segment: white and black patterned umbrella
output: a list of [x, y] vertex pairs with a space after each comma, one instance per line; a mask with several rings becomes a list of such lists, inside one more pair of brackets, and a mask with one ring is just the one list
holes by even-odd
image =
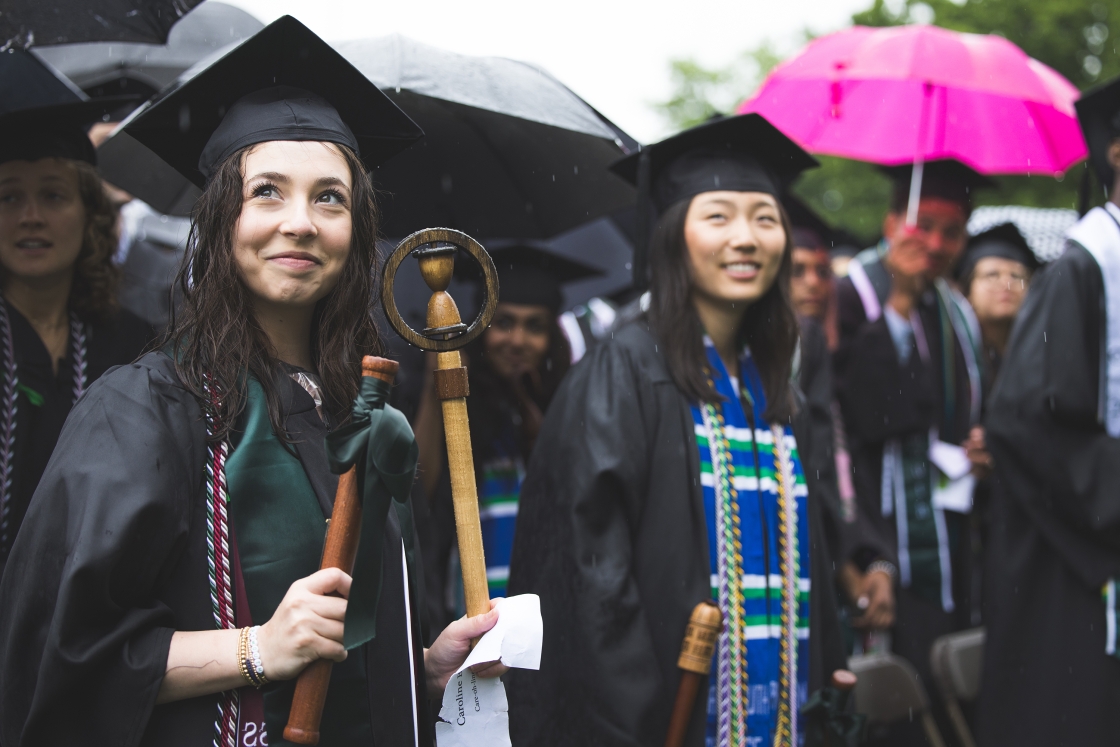
[[974, 236], [1002, 224], [1011, 223], [1017, 228], [1039, 261], [1043, 263], [1053, 261], [1064, 252], [1066, 231], [1078, 221], [1077, 210], [1054, 208], [1037, 208], [1013, 205], [1009, 206], [982, 206], [974, 210], [968, 223], [968, 232]]

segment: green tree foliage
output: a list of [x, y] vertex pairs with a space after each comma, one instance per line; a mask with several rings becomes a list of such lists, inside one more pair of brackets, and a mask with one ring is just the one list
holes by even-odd
[[1028, 54], [1054, 68], [1077, 86], [1083, 88], [1120, 75], [1120, 0], [965, 0], [961, 3], [950, 0], [908, 0], [901, 2], [875, 1], [870, 8], [853, 16], [853, 23], [870, 26], [889, 26], [920, 21], [959, 31], [1000, 35], [1014, 42]]
[[700, 124], [715, 114], [727, 114], [744, 99], [744, 91], [753, 91], [773, 67], [781, 61], [781, 56], [766, 42], [758, 47], [744, 52], [729, 65], [722, 68], [706, 68], [694, 59], [680, 59], [670, 61], [670, 74], [674, 94], [667, 100], [653, 105], [674, 130], [681, 130]]
[[[1120, 0], [874, 0], [869, 8], [852, 16], [855, 24], [879, 27], [912, 23], [931, 23], [957, 31], [1001, 35], [1018, 45], [1029, 55], [1051, 66], [1082, 90], [1120, 75]], [[826, 219], [869, 242], [876, 235], [883, 216], [890, 185], [874, 166], [839, 158], [821, 157], [822, 167], [807, 173], [793, 189]], [[713, 111], [730, 109], [728, 96], [736, 103], [750, 94], [764, 75], [778, 60], [769, 44], [745, 53], [737, 64], [722, 70], [707, 70], [693, 62], [674, 62], [674, 99], [657, 107], [674, 127], [683, 128], [705, 120]], [[1000, 189], [977, 195], [978, 204], [1018, 204], [1045, 207], [1076, 207], [1085, 167], [1077, 164], [1060, 180], [1045, 176], [1013, 176], [996, 178]], [[753, 63], [760, 53], [770, 55], [768, 65]], [[710, 81], [704, 85], [691, 85], [693, 79]]]

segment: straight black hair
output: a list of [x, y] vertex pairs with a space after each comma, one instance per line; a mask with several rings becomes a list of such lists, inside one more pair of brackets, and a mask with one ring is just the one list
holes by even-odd
[[[711, 386], [703, 342], [704, 329], [692, 301], [692, 281], [684, 229], [690, 200], [684, 200], [669, 207], [660, 218], [650, 237], [651, 295], [648, 319], [664, 350], [664, 356], [675, 384], [693, 402], [716, 402], [723, 399]], [[799, 337], [799, 327], [789, 294], [792, 260], [792, 231], [788, 217], [779, 202], [779, 214], [787, 238], [777, 277], [769, 290], [745, 312], [736, 337], [738, 344], [748, 346], [758, 367], [767, 400], [766, 421], [786, 423], [792, 418], [795, 408], [791, 379], [793, 358]]]

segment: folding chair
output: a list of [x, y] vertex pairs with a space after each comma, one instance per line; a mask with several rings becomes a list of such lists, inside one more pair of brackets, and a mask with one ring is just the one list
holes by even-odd
[[931, 666], [938, 688], [955, 731], [963, 747], [976, 747], [976, 743], [960, 708], [960, 701], [974, 701], [978, 695], [980, 687], [985, 635], [984, 627], [938, 637], [931, 649]]
[[945, 743], [930, 710], [929, 699], [916, 671], [907, 660], [890, 653], [883, 653], [851, 657], [848, 668], [858, 676], [855, 692], [856, 711], [867, 715], [869, 724], [885, 724], [912, 719], [916, 716], [920, 719], [927, 738], [932, 747], [945, 747]]

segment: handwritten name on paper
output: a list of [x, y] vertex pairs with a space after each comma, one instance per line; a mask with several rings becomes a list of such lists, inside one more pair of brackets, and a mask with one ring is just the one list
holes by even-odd
[[499, 678], [479, 678], [468, 667], [498, 660], [509, 667], [539, 670], [543, 630], [539, 597], [528, 594], [498, 600], [499, 619], [494, 628], [483, 636], [462, 666], [449, 681], [445, 691], [436, 734], [438, 747], [510, 747], [508, 705], [504, 685]]

